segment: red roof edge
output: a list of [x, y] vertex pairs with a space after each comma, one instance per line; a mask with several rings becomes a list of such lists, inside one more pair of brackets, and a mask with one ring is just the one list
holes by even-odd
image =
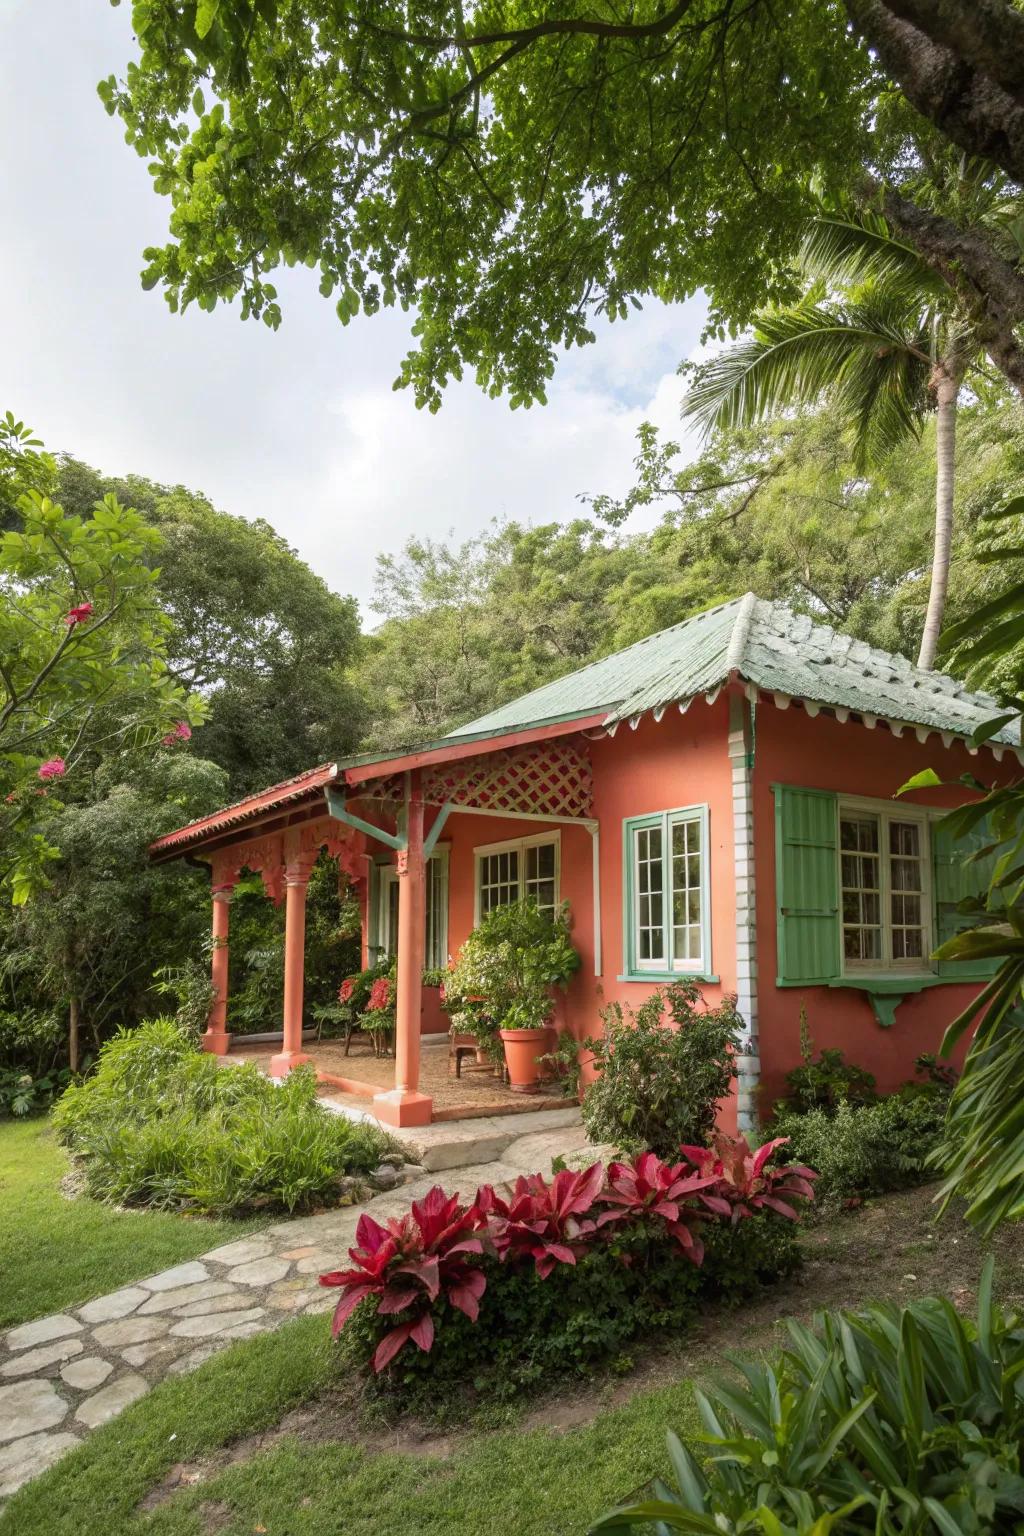
[[467, 736], [463, 741], [456, 738], [444, 744], [429, 747], [400, 756], [387, 757], [374, 761], [362, 761], [344, 769], [346, 783], [353, 786], [365, 781], [424, 766], [439, 764], [591, 729], [607, 721], [607, 710], [598, 713], [487, 736]]
[[156, 858], [186, 851], [202, 844], [277, 807], [300, 801], [318, 792], [338, 777], [338, 766], [330, 763], [319, 766], [236, 802], [218, 811], [194, 821], [155, 840], [149, 847], [150, 856]]

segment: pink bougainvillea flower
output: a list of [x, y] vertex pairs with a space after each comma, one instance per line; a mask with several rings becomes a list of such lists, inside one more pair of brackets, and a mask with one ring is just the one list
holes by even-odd
[[56, 757], [41, 764], [38, 770], [38, 777], [43, 780], [53, 780], [63, 777], [66, 772], [66, 765], [64, 759]]
[[338, 1000], [343, 1004], [348, 1003], [352, 998], [354, 991], [354, 980], [351, 978], [346, 978], [341, 984], [338, 991]]
[[65, 616], [65, 623], [71, 628], [88, 620], [93, 612], [93, 604], [89, 602], [84, 602], [71, 608]]
[[373, 984], [370, 991], [368, 1007], [370, 1011], [378, 1011], [387, 1010], [391, 1003], [391, 983], [387, 977], [379, 977]]
[[178, 721], [173, 731], [165, 735], [162, 739], [162, 744], [169, 746], [174, 745], [178, 740], [187, 741], [191, 739], [192, 733], [190, 725], [185, 721]]

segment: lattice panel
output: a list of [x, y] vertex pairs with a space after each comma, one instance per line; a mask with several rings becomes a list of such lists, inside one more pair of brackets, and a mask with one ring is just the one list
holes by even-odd
[[[589, 758], [576, 746], [562, 742], [539, 743], [530, 747], [491, 753], [480, 757], [423, 769], [422, 794], [426, 803], [439, 804], [446, 802], [485, 810], [548, 815], [590, 817], [592, 802], [592, 776]], [[404, 793], [404, 780], [398, 775], [366, 787], [372, 796], [400, 801]]]

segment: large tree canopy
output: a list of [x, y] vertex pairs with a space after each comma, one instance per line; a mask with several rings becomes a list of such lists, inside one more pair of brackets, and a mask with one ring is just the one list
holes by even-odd
[[168, 664], [172, 677], [207, 700], [209, 716], [195, 738], [198, 751], [227, 770], [231, 794], [244, 793], [356, 748], [363, 728], [362, 705], [345, 674], [358, 645], [359, 625], [355, 600], [335, 594], [264, 520], [249, 521], [216, 509], [204, 495], [178, 487], [163, 487], [139, 476], [110, 480], [71, 457], [59, 464], [60, 495], [68, 509], [83, 508], [108, 491], [129, 500], [160, 535], [158, 598], [169, 619]]
[[920, 181], [950, 144], [986, 160], [994, 179], [1024, 180], [1024, 17], [1011, 0], [760, 0], [637, 0], [626, 9], [606, 0], [476, 0], [135, 0], [131, 14], [142, 55], [99, 88], [171, 203], [169, 244], [146, 251], [145, 285], [162, 285], [173, 309], [240, 298], [242, 313], [278, 325], [282, 309], [270, 275], [282, 262], [315, 267], [342, 320], [396, 303], [415, 307], [417, 346], [401, 368], [420, 401], [437, 407], [443, 385], [469, 367], [488, 391], [509, 390], [514, 404], [542, 398], [559, 349], [591, 340], [594, 315], [622, 318], [646, 294], [677, 301], [704, 287], [712, 299], [712, 329], [742, 325], [756, 306], [792, 295], [788, 261], [809, 211], [845, 192], [875, 205], [974, 305], [992, 359], [1024, 389], [1024, 361], [1014, 331], [1024, 315], [1024, 281], [1015, 247], [959, 217], [954, 199], [922, 194]]

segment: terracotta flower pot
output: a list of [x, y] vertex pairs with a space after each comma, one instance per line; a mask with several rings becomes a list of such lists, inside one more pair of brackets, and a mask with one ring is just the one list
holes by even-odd
[[547, 1048], [548, 1032], [546, 1028], [500, 1030], [509, 1074], [509, 1085], [513, 1092], [532, 1093], [537, 1092], [540, 1085], [540, 1067], [538, 1058]]

